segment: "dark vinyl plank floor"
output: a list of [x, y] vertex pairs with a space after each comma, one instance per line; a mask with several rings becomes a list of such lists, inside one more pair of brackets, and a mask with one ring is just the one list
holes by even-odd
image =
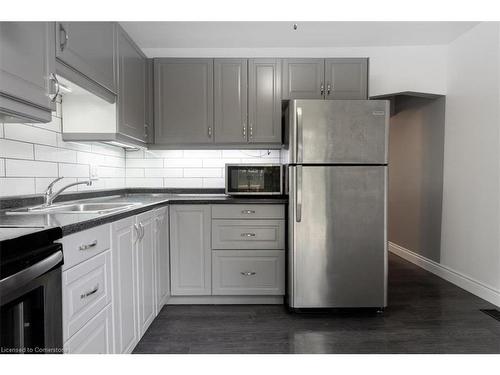
[[283, 305], [174, 305], [164, 307], [136, 347], [133, 353], [213, 353], [217, 354], [333, 353], [500, 353], [500, 322], [480, 311], [485, 308], [495, 308], [491, 304], [390, 253], [389, 260], [389, 272], [388, 307], [383, 315], [365, 312], [304, 314], [289, 313]]

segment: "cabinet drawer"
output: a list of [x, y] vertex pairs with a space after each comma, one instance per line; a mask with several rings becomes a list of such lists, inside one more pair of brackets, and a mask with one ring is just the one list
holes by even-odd
[[70, 235], [60, 240], [63, 245], [64, 261], [63, 270], [69, 269], [75, 265], [100, 253], [110, 248], [110, 225], [107, 224]]
[[285, 208], [283, 204], [276, 204], [272, 205], [258, 204], [226, 205], [221, 204], [212, 206], [212, 218], [215, 219], [283, 219], [285, 214]]
[[105, 354], [112, 353], [112, 330], [111, 305], [109, 305], [98, 314], [69, 340], [65, 342], [64, 347], [65, 353], [74, 354]]
[[212, 295], [284, 295], [285, 271], [285, 252], [282, 250], [261, 250], [257, 251], [253, 250], [216, 250], [212, 252]]
[[110, 280], [111, 272], [111, 252], [107, 251], [72, 268], [63, 272], [62, 281], [63, 287], [63, 336], [65, 340], [71, 337], [106, 306], [111, 302]]
[[284, 249], [284, 220], [212, 220], [212, 249]]

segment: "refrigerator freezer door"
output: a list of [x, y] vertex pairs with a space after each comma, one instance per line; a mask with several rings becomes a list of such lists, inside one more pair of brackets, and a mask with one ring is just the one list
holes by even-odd
[[290, 123], [288, 124], [289, 156], [291, 164], [387, 164], [389, 102], [384, 100], [295, 100], [290, 102], [288, 116]]
[[[289, 259], [289, 305], [294, 308], [311, 308], [386, 307], [387, 258], [386, 235], [386, 200], [387, 166], [290, 166], [289, 221], [289, 245], [291, 253]], [[301, 180], [297, 184], [297, 176]]]

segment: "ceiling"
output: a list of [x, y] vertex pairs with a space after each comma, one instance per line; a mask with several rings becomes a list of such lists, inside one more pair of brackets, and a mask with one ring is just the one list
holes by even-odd
[[297, 30], [293, 30], [293, 22], [121, 22], [121, 24], [138, 45], [143, 49], [194, 48], [275, 48], [326, 47], [355, 47], [413, 45], [435, 45], [448, 44], [460, 35], [475, 26], [479, 22], [297, 22]]

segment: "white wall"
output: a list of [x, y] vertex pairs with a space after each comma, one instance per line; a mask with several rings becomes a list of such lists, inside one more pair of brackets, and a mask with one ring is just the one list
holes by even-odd
[[369, 96], [405, 91], [416, 91], [439, 94], [446, 94], [446, 45], [430, 45], [428, 46], [406, 46], [372, 47], [328, 48], [228, 48], [171, 48], [167, 49], [147, 48], [142, 49], [149, 57], [370, 57], [370, 65]]
[[443, 214], [442, 220], [441, 264], [495, 291], [498, 295], [497, 302], [500, 306], [500, 124], [500, 27], [498, 22], [480, 24], [461, 36], [448, 46], [448, 62], [444, 162]]

